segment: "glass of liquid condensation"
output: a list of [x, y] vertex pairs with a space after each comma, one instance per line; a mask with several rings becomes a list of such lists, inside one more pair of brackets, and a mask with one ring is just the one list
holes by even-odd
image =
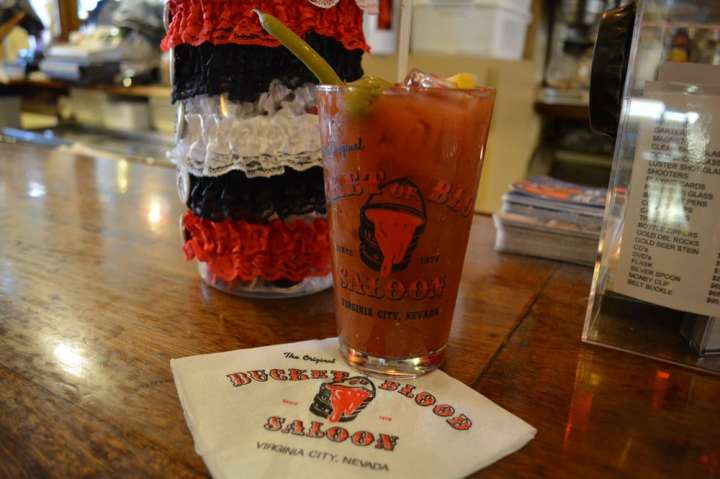
[[487, 88], [470, 89], [389, 87], [374, 96], [360, 109], [356, 98], [364, 98], [361, 87], [321, 85], [317, 90], [325, 172], [325, 183], [333, 260], [334, 291], [337, 323], [341, 352], [350, 365], [366, 372], [388, 375], [415, 377], [437, 368], [444, 360], [471, 224], [495, 96], [494, 90]]

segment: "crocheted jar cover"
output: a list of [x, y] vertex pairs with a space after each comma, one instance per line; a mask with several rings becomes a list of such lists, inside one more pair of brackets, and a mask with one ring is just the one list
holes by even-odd
[[198, 96], [183, 102], [184, 120], [182, 135], [176, 144], [168, 153], [168, 158], [178, 166], [197, 176], [219, 176], [233, 170], [242, 170], [250, 178], [262, 176], [267, 177], [283, 174], [288, 168], [299, 172], [322, 164], [317, 115], [307, 112], [316, 110], [310, 85], [291, 90], [275, 80], [268, 91], [255, 103], [232, 103], [222, 96]]
[[[306, 66], [285, 48], [267, 48], [250, 45], [214, 45], [210, 43], [203, 43], [195, 47], [188, 45], [180, 45], [174, 49], [174, 82], [172, 94], [173, 102], [190, 98], [199, 95], [218, 95], [227, 93], [230, 100], [237, 102], [256, 102], [261, 94], [268, 91], [273, 80], [278, 80], [288, 88], [295, 89], [307, 83], [317, 83], [316, 79]], [[361, 62], [363, 49], [347, 49], [334, 38], [311, 33], [305, 39], [332, 67], [344, 81], [349, 82], [359, 79], [363, 74]]]
[[166, 50], [184, 44], [197, 46], [205, 42], [220, 45], [231, 43], [242, 45], [255, 45], [269, 47], [278, 47], [280, 43], [264, 31], [257, 16], [252, 10], [257, 9], [273, 15], [301, 37], [311, 32], [338, 39], [348, 50], [356, 49], [369, 50], [363, 34], [363, 12], [354, 0], [341, 0], [332, 8], [321, 8], [301, 0], [169, 0], [170, 21], [167, 33], [161, 44], [162, 48]]
[[323, 169], [318, 166], [302, 172], [288, 170], [285, 174], [268, 178], [248, 178], [242, 171], [234, 171], [218, 177], [198, 177], [190, 174], [190, 190], [187, 206], [197, 217], [213, 221], [222, 221], [226, 219], [243, 220], [254, 222], [265, 222], [275, 218], [283, 219], [296, 215], [303, 215], [311, 213], [326, 214], [326, 201], [323, 183]]
[[310, 276], [324, 276], [330, 273], [331, 268], [330, 247], [327, 221], [323, 218], [299, 219], [287, 222], [277, 219], [263, 225], [253, 224], [240, 220], [226, 220], [222, 222], [212, 222], [198, 217], [188, 211], [182, 219], [186, 241], [183, 247], [187, 260], [196, 259], [207, 264], [211, 275], [211, 282], [221, 280], [227, 283], [248, 282], [258, 277], [271, 281], [286, 280], [298, 282]]

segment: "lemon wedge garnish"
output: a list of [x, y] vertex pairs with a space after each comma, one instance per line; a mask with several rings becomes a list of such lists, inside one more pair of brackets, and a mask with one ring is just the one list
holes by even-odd
[[463, 72], [454, 75], [446, 79], [446, 80], [455, 84], [456, 88], [461, 89], [471, 89], [476, 87], [477, 83], [477, 79], [474, 74], [470, 73]]

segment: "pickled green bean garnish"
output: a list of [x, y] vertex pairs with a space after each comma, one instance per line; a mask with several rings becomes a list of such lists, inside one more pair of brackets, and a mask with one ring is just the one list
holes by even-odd
[[275, 38], [301, 61], [305, 64], [308, 69], [316, 76], [321, 83], [333, 85], [343, 85], [344, 83], [328, 63], [307, 43], [275, 17], [255, 9], [253, 10], [258, 16], [262, 26], [266, 32]]

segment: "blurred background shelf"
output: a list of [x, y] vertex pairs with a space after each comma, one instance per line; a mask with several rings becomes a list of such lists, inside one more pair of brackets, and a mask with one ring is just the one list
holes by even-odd
[[143, 97], [144, 98], [156, 97], [165, 98], [169, 101], [171, 96], [171, 87], [163, 85], [137, 85], [128, 87], [119, 85], [97, 84], [84, 85], [56, 80], [48, 79], [37, 79], [30, 78], [19, 80], [11, 80], [6, 83], [0, 84], [8, 88], [17, 90], [21, 93], [34, 94], [39, 90], [62, 91], [68, 91], [72, 88], [78, 88], [102, 91], [109, 94], [123, 96]]
[[587, 105], [566, 104], [550, 103], [545, 103], [535, 102], [535, 111], [546, 119], [563, 119], [584, 121], [588, 119], [589, 109]]
[[[27, 142], [51, 148], [63, 148], [78, 152], [169, 166], [170, 162], [165, 157], [165, 152], [174, 145], [172, 135], [175, 119], [175, 108], [170, 104], [171, 88], [164, 85], [139, 85], [129, 86], [101, 84], [81, 85], [71, 82], [40, 78], [13, 80], [0, 84], [0, 98], [19, 98], [11, 106], [16, 109], [17, 120], [10, 122], [0, 122], [0, 142]], [[117, 115], [104, 115], [105, 107], [115, 111]], [[140, 115], [140, 118], [134, 117], [132, 111]], [[134, 108], [130, 113], [126, 108]]]

